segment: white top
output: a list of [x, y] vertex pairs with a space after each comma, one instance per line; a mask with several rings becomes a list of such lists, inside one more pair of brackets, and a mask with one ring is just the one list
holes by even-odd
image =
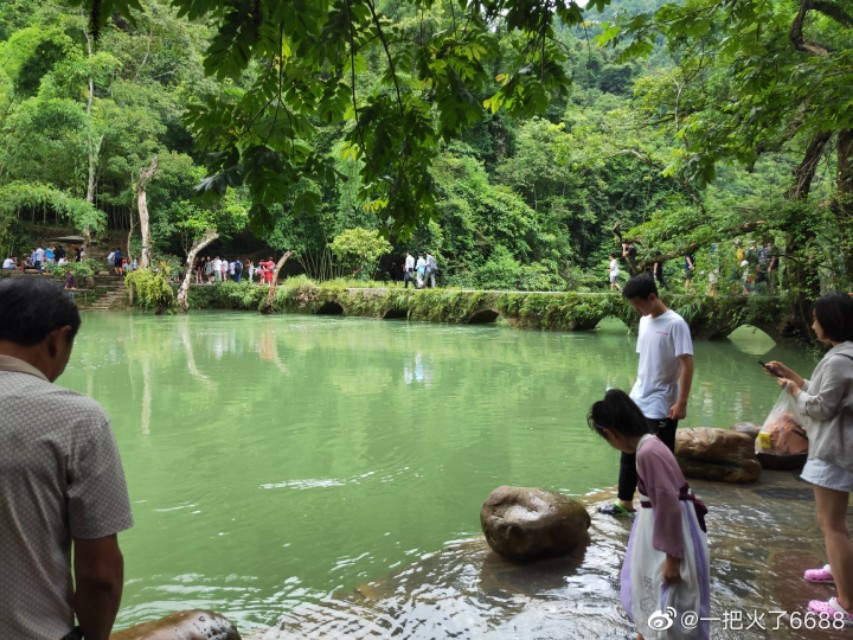
[[407, 255], [405, 259], [405, 267], [407, 271], [414, 269], [415, 264], [415, 260], [413, 256], [409, 255]]
[[610, 275], [614, 275], [618, 276], [619, 275], [618, 260], [613, 258], [610, 262], [610, 264], [609, 271]]
[[4, 261], [2, 267], [4, 269], [15, 269], [15, 262], [11, 257], [7, 257]]
[[681, 365], [679, 356], [693, 354], [692, 341], [688, 325], [680, 315], [670, 309], [654, 319], [651, 315], [640, 318], [637, 346], [637, 351], [640, 355], [636, 381], [629, 395], [648, 419], [662, 419], [668, 416], [670, 408], [678, 398], [678, 383]]
[[18, 359], [0, 354], [0, 530], [0, 631], [3, 638], [58, 640], [70, 631], [73, 623], [72, 594], [72, 538], [87, 539], [106, 537], [128, 528], [133, 524], [123, 470], [108, 418], [94, 400], [50, 383], [41, 371]]

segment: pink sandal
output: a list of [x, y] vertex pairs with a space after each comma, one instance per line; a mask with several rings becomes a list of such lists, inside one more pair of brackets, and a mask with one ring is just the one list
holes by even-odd
[[808, 605], [808, 610], [812, 613], [824, 618], [828, 618], [834, 621], [839, 620], [843, 621], [845, 626], [853, 626], [853, 616], [838, 604], [837, 599], [833, 596], [829, 601], [815, 600], [810, 601]]
[[814, 569], [809, 569], [804, 572], [804, 580], [815, 583], [833, 583], [834, 579], [831, 573], [831, 569], [829, 563], [823, 566], [825, 567]]

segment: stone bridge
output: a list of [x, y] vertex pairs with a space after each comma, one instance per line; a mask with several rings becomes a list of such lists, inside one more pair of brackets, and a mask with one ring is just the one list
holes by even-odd
[[[292, 291], [283, 286], [276, 298], [276, 311], [283, 312], [330, 314], [391, 319], [405, 319], [456, 324], [482, 324], [504, 321], [517, 328], [563, 331], [588, 331], [593, 329], [606, 317], [616, 317], [635, 332], [639, 318], [628, 303], [618, 295], [607, 293], [485, 291], [445, 289], [410, 290], [395, 288], [337, 288], [320, 285], [304, 285]], [[723, 295], [712, 297], [701, 295], [666, 295], [662, 296], [666, 304], [682, 315], [690, 326], [694, 339], [723, 339], [740, 326], [748, 325], [762, 330], [777, 342], [787, 338], [792, 305], [786, 296], [752, 295]]]

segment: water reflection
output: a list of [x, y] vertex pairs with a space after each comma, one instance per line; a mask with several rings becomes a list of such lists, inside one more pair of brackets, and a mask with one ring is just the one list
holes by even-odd
[[417, 384], [429, 388], [432, 377], [432, 365], [425, 364], [423, 354], [418, 350], [412, 359], [407, 358], [404, 362], [404, 381], [406, 385]]
[[[395, 566], [405, 569], [420, 555], [441, 550], [448, 541], [478, 535], [481, 503], [498, 484], [537, 486], [577, 495], [614, 484], [619, 456], [590, 433], [584, 420], [590, 404], [609, 386], [629, 388], [636, 372], [635, 340], [623, 330], [565, 334], [335, 318], [223, 313], [161, 318], [115, 314], [86, 315], [70, 367], [59, 383], [89, 393], [103, 404], [113, 421], [126, 470], [137, 525], [122, 538], [129, 580], [119, 621], [125, 625], [181, 608], [208, 605], [244, 625], [272, 624], [296, 603], [310, 603], [368, 582]], [[762, 421], [779, 392], [754, 363], [754, 357], [727, 343], [696, 343], [696, 384], [684, 425], [726, 426], [741, 420]], [[795, 352], [773, 349], [770, 356], [809, 371], [815, 362]], [[583, 593], [592, 592], [603, 574], [593, 580], [573, 574], [569, 579]], [[499, 625], [525, 624], [531, 609], [525, 604], [514, 621], [504, 617]], [[183, 590], [188, 575], [200, 575], [201, 590]], [[452, 593], [454, 585], [442, 582], [434, 588]], [[583, 565], [598, 557], [590, 550]], [[483, 581], [478, 568], [471, 580]]]

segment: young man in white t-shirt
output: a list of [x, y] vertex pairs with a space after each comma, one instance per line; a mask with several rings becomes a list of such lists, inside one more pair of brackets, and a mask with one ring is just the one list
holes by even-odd
[[[629, 395], [646, 417], [652, 431], [673, 451], [678, 420], [685, 418], [694, 369], [692, 341], [688, 325], [680, 315], [666, 307], [659, 297], [654, 279], [646, 273], [630, 279], [621, 292], [641, 317], [638, 331], [637, 350], [640, 356], [636, 381]], [[621, 454], [617, 502], [599, 509], [603, 513], [614, 515], [628, 515], [634, 511], [634, 495], [637, 485], [635, 454]]]

